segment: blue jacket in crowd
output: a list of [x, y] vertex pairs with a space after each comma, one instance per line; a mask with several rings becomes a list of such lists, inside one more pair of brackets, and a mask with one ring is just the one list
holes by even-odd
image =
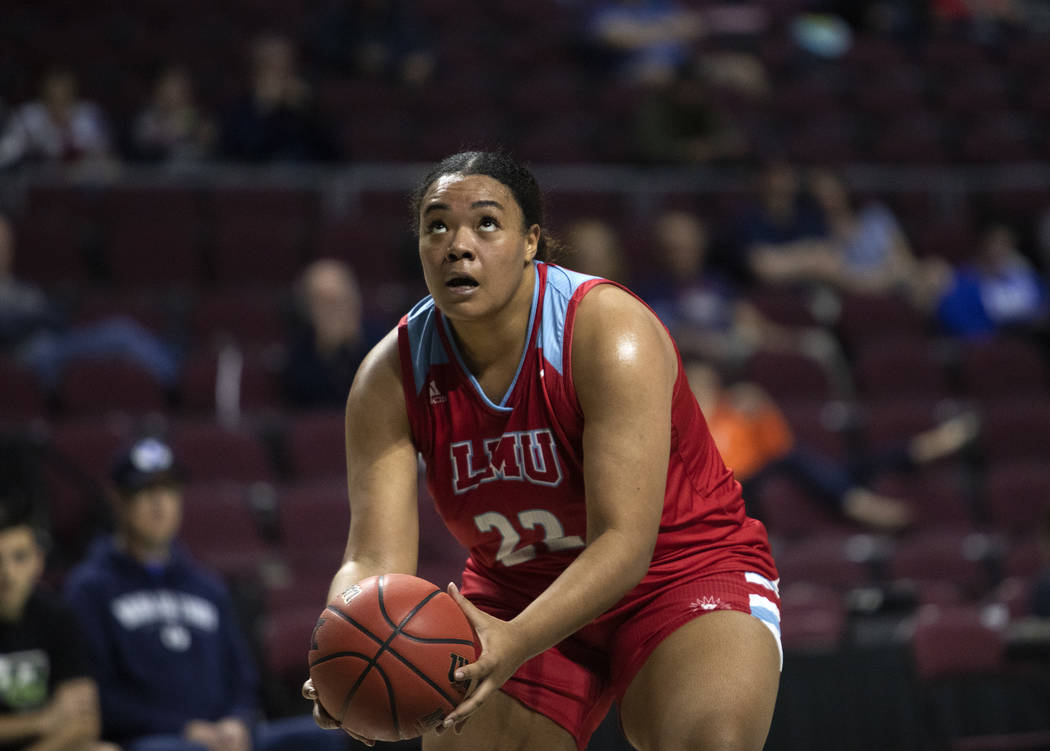
[[104, 738], [118, 743], [146, 735], [181, 733], [183, 726], [191, 719], [215, 720], [235, 714], [252, 725], [256, 717], [257, 672], [224, 585], [192, 560], [187, 553], [177, 547], [168, 563], [154, 568], [143, 565], [108, 539], [98, 541], [86, 559], [70, 573], [66, 585], [66, 598], [79, 617], [91, 651], [100, 692]]

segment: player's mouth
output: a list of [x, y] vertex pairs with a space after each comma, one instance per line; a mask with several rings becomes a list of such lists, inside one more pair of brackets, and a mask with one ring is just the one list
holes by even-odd
[[456, 293], [463, 294], [469, 293], [478, 286], [478, 282], [471, 276], [463, 274], [458, 274], [449, 278], [445, 283], [446, 288]]

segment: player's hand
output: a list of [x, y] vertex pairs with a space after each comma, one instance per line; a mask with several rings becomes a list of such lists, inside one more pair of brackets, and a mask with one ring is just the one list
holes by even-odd
[[375, 742], [374, 739], [368, 739], [356, 734], [344, 727], [323, 708], [318, 700], [316, 691], [310, 679], [308, 679], [303, 683], [302, 693], [303, 697], [313, 702], [314, 706], [313, 711], [313, 717], [318, 726], [324, 729], [340, 729], [354, 739], [368, 746], [374, 746]]
[[452, 727], [458, 733], [468, 718], [495, 692], [509, 679], [525, 660], [527, 655], [521, 648], [521, 639], [517, 637], [514, 625], [483, 612], [462, 596], [454, 584], [449, 584], [448, 591], [462, 609], [478, 635], [482, 652], [476, 661], [458, 668], [454, 675], [455, 679], [470, 682], [465, 699], [446, 717], [442, 725], [436, 729], [440, 733]]

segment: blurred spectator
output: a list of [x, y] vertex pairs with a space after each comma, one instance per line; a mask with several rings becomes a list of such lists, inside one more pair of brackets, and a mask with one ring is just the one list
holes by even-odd
[[724, 460], [744, 487], [744, 497], [753, 504], [760, 496], [760, 485], [774, 475], [786, 475], [798, 481], [829, 508], [857, 522], [877, 529], [896, 530], [909, 525], [913, 512], [905, 501], [875, 492], [866, 485], [875, 474], [886, 470], [909, 471], [959, 451], [975, 437], [979, 425], [973, 413], [963, 413], [884, 451], [847, 463], [840, 462], [798, 442], [783, 413], [767, 392], [752, 382], [739, 382], [725, 387], [717, 369], [695, 361], [687, 364], [687, 376]]
[[415, 86], [421, 85], [429, 80], [434, 66], [433, 55], [425, 44], [421, 18], [416, 17], [416, 4], [402, 0], [329, 0], [314, 16], [309, 35], [311, 51], [319, 64], [340, 74], [373, 78], [384, 78]]
[[294, 44], [289, 38], [275, 34], [264, 34], [254, 39], [251, 48], [250, 90], [233, 109], [223, 123], [221, 139], [222, 155], [233, 159], [254, 162], [279, 161], [319, 161], [335, 159], [337, 155], [333, 140], [318, 116], [311, 90], [299, 71]]
[[987, 337], [1002, 331], [1033, 332], [1045, 329], [1047, 322], [1047, 285], [1024, 255], [1017, 249], [1017, 238], [1013, 229], [1004, 223], [994, 222], [985, 227], [974, 263], [955, 268], [936, 305], [936, 315], [946, 333], [965, 338]]
[[13, 227], [6, 217], [0, 214], [0, 354], [12, 356], [35, 371], [42, 384], [50, 390], [56, 387], [68, 362], [80, 358], [120, 357], [133, 361], [151, 373], [164, 387], [175, 387], [180, 366], [177, 352], [133, 320], [121, 317], [109, 318], [86, 326], [68, 327], [64, 311], [37, 287], [14, 276], [15, 242]]
[[845, 291], [874, 294], [899, 294], [923, 311], [928, 309], [946, 270], [941, 259], [918, 260], [913, 254], [909, 243], [895, 217], [884, 204], [870, 201], [858, 206], [841, 177], [829, 170], [817, 169], [812, 172], [809, 179], [810, 191], [825, 217], [829, 232], [829, 243], [799, 257], [794, 267], [783, 269], [783, 280], [822, 281]]
[[646, 98], [636, 112], [635, 140], [638, 157], [647, 162], [678, 164], [717, 162], [741, 159], [747, 155], [749, 150], [746, 136], [731, 119], [729, 113], [718, 107], [712, 96], [704, 75], [692, 63], [680, 67], [670, 79], [650, 89]]
[[683, 351], [727, 364], [742, 362], [759, 350], [798, 351], [832, 367], [840, 358], [837, 346], [830, 335], [817, 328], [793, 329], [780, 326], [767, 318], [739, 292], [727, 277], [708, 266], [709, 234], [706, 225], [695, 215], [683, 211], [671, 210], [661, 214], [655, 222], [653, 236], [656, 261], [647, 278], [635, 286], [638, 292], [672, 331]]
[[23, 105], [13, 112], [0, 139], [0, 168], [27, 161], [76, 162], [105, 159], [111, 153], [111, 139], [103, 113], [97, 104], [77, 98], [77, 80], [71, 70], [53, 67], [41, 79], [39, 98]]
[[375, 342], [366, 332], [363, 317], [361, 292], [354, 272], [347, 264], [333, 259], [321, 259], [309, 265], [301, 275], [297, 288], [297, 322], [289, 338], [283, 375], [285, 396], [293, 404], [300, 407], [341, 407], [345, 404], [356, 370], [364, 356]]
[[744, 212], [737, 225], [735, 243], [746, 269], [761, 283], [777, 284], [793, 280], [798, 263], [808, 263], [811, 256], [823, 257], [827, 250], [828, 231], [825, 216], [802, 190], [797, 169], [788, 162], [777, 159], [766, 163], [759, 176], [757, 200]]
[[196, 101], [193, 83], [187, 70], [181, 66], [173, 65], [165, 68], [155, 80], [150, 103], [137, 116], [134, 123], [132, 137], [134, 151], [137, 157], [152, 161], [178, 161], [199, 159], [209, 155], [216, 139], [216, 125], [201, 109]]
[[344, 735], [319, 729], [308, 715], [268, 723], [261, 721], [257, 703], [258, 675], [225, 584], [201, 567], [176, 541], [184, 510], [181, 486], [183, 472], [168, 445], [152, 437], [137, 441], [117, 458], [112, 469], [116, 534], [99, 540], [87, 558], [69, 573], [65, 595], [77, 614], [92, 657], [100, 692], [104, 739], [120, 744], [124, 751], [166, 750], [171, 751], [276, 751], [283, 748], [308, 748], [333, 751], [347, 747]]
[[0, 501], [0, 665], [4, 666], [0, 686], [0, 749], [69, 750], [102, 749], [96, 742], [100, 727], [97, 686], [90, 673], [89, 661], [75, 614], [56, 596], [40, 584], [46, 557], [46, 533], [26, 498], [13, 494], [6, 494]]
[[581, 218], [568, 227], [567, 238], [570, 250], [564, 265], [583, 273], [601, 277], [622, 283], [628, 283], [628, 272], [619, 235], [615, 228], [605, 221], [597, 218]]
[[630, 82], [646, 84], [664, 82], [671, 79], [676, 69], [691, 57], [691, 43], [702, 37], [704, 29], [700, 14], [671, 0], [602, 0], [592, 4], [587, 22], [587, 35], [598, 52], [607, 58], [608, 67], [615, 69], [620, 76]]

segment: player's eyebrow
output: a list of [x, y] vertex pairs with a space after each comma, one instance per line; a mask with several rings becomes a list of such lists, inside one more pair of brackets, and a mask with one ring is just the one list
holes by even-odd
[[[471, 210], [484, 207], [494, 207], [505, 211], [505, 207], [497, 201], [488, 199], [484, 199], [473, 202], [470, 206]], [[435, 202], [427, 205], [423, 212], [424, 217], [432, 211], [447, 210], [451, 209], [448, 204], [441, 202]]]

